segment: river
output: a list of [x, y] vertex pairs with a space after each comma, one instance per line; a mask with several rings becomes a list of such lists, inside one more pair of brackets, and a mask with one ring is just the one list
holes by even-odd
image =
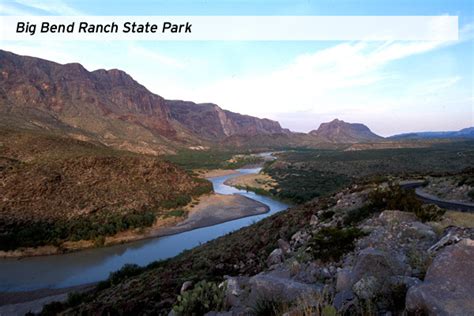
[[118, 270], [125, 264], [129, 263], [144, 265], [157, 260], [169, 258], [177, 255], [186, 249], [190, 249], [201, 244], [253, 223], [273, 214], [286, 209], [288, 205], [264, 196], [231, 187], [224, 184], [224, 180], [241, 175], [259, 173], [260, 167], [250, 169], [238, 169], [238, 173], [209, 179], [213, 184], [215, 193], [224, 194], [240, 194], [263, 203], [269, 206], [270, 211], [264, 214], [247, 217], [174, 235], [137, 241], [103, 248], [95, 248], [67, 254], [16, 259], [0, 259], [0, 291], [8, 291], [12, 292], [33, 290], [45, 288], [61, 288], [96, 282], [107, 278], [110, 272]]

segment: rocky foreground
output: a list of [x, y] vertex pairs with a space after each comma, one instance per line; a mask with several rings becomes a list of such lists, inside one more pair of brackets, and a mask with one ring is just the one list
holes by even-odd
[[[331, 259], [337, 256], [337, 249], [327, 249], [319, 253], [321, 258], [308, 255], [325, 243], [324, 238], [318, 246], [313, 240], [323, 231], [327, 234], [337, 227], [341, 227], [349, 210], [355, 210], [363, 204], [365, 192], [341, 195], [337, 204], [328, 210], [321, 210], [312, 216], [307, 226], [293, 234], [289, 240], [279, 239], [278, 245], [267, 258], [268, 269], [251, 276], [228, 276], [220, 286], [224, 288], [225, 312], [210, 312], [206, 315], [283, 315], [331, 315], [378, 314], [389, 315], [406, 313], [417, 315], [474, 315], [474, 279], [471, 274], [474, 269], [474, 228], [447, 227], [441, 234], [428, 223], [423, 223], [414, 213], [395, 210], [386, 210], [361, 222], [357, 226], [363, 236], [354, 241], [354, 250], [341, 256], [339, 260], [325, 260], [327, 251], [333, 252]], [[171, 314], [186, 314], [186, 310], [178, 309], [184, 305], [179, 303]], [[349, 240], [340, 239], [341, 245], [333, 242], [332, 247], [346, 247]], [[187, 282], [182, 289], [182, 298], [187, 298], [186, 287], [192, 288]], [[328, 218], [328, 212], [335, 214]]]
[[114, 274], [93, 291], [70, 297], [67, 302], [48, 305], [43, 312], [73, 314], [129, 313], [169, 315], [428, 315], [474, 315], [474, 278], [470, 275], [474, 268], [474, 221], [471, 215], [455, 212], [445, 213], [437, 207], [421, 205], [413, 195], [394, 187], [370, 185], [359, 187], [355, 185], [329, 198], [320, 198], [269, 217], [255, 224], [195, 248], [169, 260], [151, 264], [145, 268], [127, 267]]

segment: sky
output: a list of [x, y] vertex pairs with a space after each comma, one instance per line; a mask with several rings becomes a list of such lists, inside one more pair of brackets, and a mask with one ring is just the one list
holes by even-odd
[[377, 133], [384, 136], [407, 132], [457, 130], [474, 125], [474, 0], [319, 0], [237, 1], [181, 0], [167, 1], [21, 0], [0, 0], [0, 15], [260, 15], [451, 15], [459, 17], [459, 40], [443, 42], [429, 41], [303, 41], [299, 42], [269, 41], [256, 42], [232, 41], [169, 42], [137, 41], [57, 41], [47, 42], [25, 41], [0, 41], [0, 48], [19, 54], [39, 57], [61, 63], [79, 62], [89, 70], [118, 68], [125, 71], [151, 91], [168, 99], [182, 99], [200, 103], [211, 102], [230, 111], [278, 120], [283, 127], [303, 133], [315, 129], [322, 123], [337, 118], [350, 122], [364, 123]]

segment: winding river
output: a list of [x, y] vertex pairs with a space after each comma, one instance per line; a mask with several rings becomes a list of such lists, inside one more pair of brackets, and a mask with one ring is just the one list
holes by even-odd
[[17, 259], [0, 259], [0, 291], [26, 291], [47, 288], [61, 288], [96, 282], [107, 278], [110, 272], [118, 270], [125, 264], [129, 263], [144, 265], [157, 260], [169, 258], [177, 255], [185, 249], [189, 249], [228, 233], [251, 224], [277, 212], [287, 209], [288, 205], [264, 196], [231, 187], [224, 184], [224, 180], [241, 175], [258, 173], [261, 168], [239, 169], [237, 174], [228, 175], [209, 179], [213, 184], [215, 193], [226, 194], [240, 194], [263, 203], [269, 206], [270, 211], [264, 214], [252, 216], [230, 221], [169, 236], [143, 240], [104, 248], [95, 248], [67, 254]]

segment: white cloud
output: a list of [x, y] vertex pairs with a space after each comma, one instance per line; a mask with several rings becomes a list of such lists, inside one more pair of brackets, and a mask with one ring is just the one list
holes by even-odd
[[195, 92], [175, 91], [203, 102], [211, 100], [227, 108], [246, 113], [282, 113], [290, 111], [304, 111], [311, 110], [317, 113], [321, 108], [327, 108], [334, 95], [346, 91], [343, 89], [350, 89], [372, 85], [388, 77], [394, 76], [383, 72], [383, 67], [393, 61], [413, 55], [429, 51], [445, 44], [441, 42], [399, 42], [385, 43], [357, 42], [340, 44], [311, 54], [307, 54], [296, 57], [292, 62], [281, 68], [272, 72], [243, 78], [234, 77], [223, 79]]
[[134, 44], [128, 46], [129, 54], [135, 58], [140, 58], [146, 60], [149, 62], [156, 62], [160, 64], [176, 68], [183, 69], [186, 65], [182, 62], [176, 59], [145, 48]]

